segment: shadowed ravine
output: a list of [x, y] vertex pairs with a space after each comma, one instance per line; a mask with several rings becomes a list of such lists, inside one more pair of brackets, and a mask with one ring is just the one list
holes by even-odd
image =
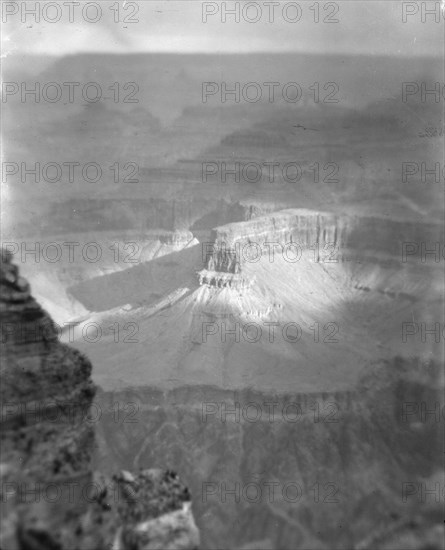
[[[168, 467], [181, 471], [193, 494], [193, 509], [202, 534], [204, 548], [238, 548], [252, 541], [265, 544], [264, 548], [386, 548], [389, 542], [399, 549], [404, 537], [416, 548], [430, 540], [440, 545], [442, 533], [442, 505], [430, 498], [422, 502], [414, 489], [425, 483], [430, 488], [443, 481], [442, 454], [443, 417], [438, 421], [431, 415], [426, 418], [406, 407], [405, 401], [443, 405], [443, 383], [438, 365], [397, 359], [369, 364], [364, 375], [352, 391], [317, 394], [266, 394], [254, 391], [227, 391], [207, 386], [183, 387], [168, 391], [138, 388], [112, 393], [100, 393], [97, 399], [104, 413], [97, 426], [99, 446], [96, 462], [108, 470], [127, 464], [134, 468], [162, 460]], [[131, 407], [117, 416], [115, 403], [132, 403]]]

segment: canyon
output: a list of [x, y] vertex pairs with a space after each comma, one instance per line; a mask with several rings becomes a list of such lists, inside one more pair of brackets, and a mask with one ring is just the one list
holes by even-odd
[[[422, 487], [439, 487], [443, 480], [441, 450], [443, 398], [442, 345], [432, 334], [422, 342], [420, 333], [403, 333], [403, 324], [424, 321], [430, 328], [441, 315], [441, 265], [433, 254], [428, 262], [423, 260], [420, 243], [442, 242], [440, 223], [314, 211], [307, 209], [288, 209], [265, 214], [257, 211], [246, 220], [216, 227], [196, 237], [192, 230], [147, 233], [140, 249], [143, 258], [129, 267], [113, 248], [96, 263], [79, 262], [77, 279], [59, 279], [69, 266], [26, 263], [27, 276], [40, 280], [39, 291], [51, 310], [50, 287], [42, 283], [49, 272], [65, 292], [67, 308], [53, 308], [58, 324], [77, 321], [71, 333], [59, 332], [59, 339], [70, 343], [94, 362], [93, 380], [101, 387], [94, 400], [97, 447], [92, 462], [107, 475], [117, 470], [145, 468], [161, 463], [178, 472], [193, 494], [192, 508], [205, 548], [287, 548], [293, 543], [302, 548], [418, 548], [421, 540], [440, 549], [440, 505], [422, 495]], [[101, 249], [132, 241], [134, 233], [116, 240], [101, 235]], [[301, 248], [299, 255], [283, 253], [288, 242]], [[100, 336], [85, 337], [91, 324], [100, 328]], [[404, 242], [420, 244], [404, 251]]]
[[[76, 346], [90, 357], [95, 365], [94, 379], [105, 389], [114, 390], [122, 385], [120, 360], [123, 356], [128, 366], [125, 373], [126, 384], [144, 383], [169, 389], [179, 383], [221, 384], [225, 387], [248, 387], [254, 378], [256, 388], [277, 387], [282, 374], [282, 389], [287, 389], [298, 364], [298, 386], [319, 389], [348, 386], [375, 356], [376, 346], [380, 357], [389, 360], [396, 354], [409, 357], [419, 346], [421, 334], [407, 336], [403, 331], [412, 322], [432, 324], [441, 320], [441, 261], [442, 225], [434, 220], [423, 222], [356, 214], [352, 215], [299, 209], [287, 209], [269, 214], [255, 213], [247, 220], [220, 226], [195, 235], [191, 230], [146, 233], [132, 232], [103, 232], [90, 239], [88, 233], [56, 238], [46, 242], [96, 242], [102, 253], [100, 260], [90, 262], [80, 256], [81, 245], [76, 250], [78, 262], [72, 265], [66, 252], [58, 263], [32, 262], [32, 253], [22, 269], [27, 278], [35, 281], [35, 294], [58, 324], [63, 340]], [[423, 342], [424, 356], [441, 356], [441, 343], [432, 336]], [[86, 339], [82, 336], [92, 323], [100, 327], [100, 334]], [[267, 358], [274, 367], [270, 369], [257, 368]], [[57, 306], [52, 298], [54, 288], [58, 288]], [[318, 366], [316, 374], [311, 366], [315, 360]]]
[[[8, 262], [2, 345], [7, 357], [5, 399], [34, 403], [68, 394], [78, 405], [67, 408], [57, 426], [10, 406], [5, 423], [5, 472], [9, 483], [28, 474], [47, 483], [57, 475], [64, 482], [77, 475], [108, 489], [87, 509], [81, 535], [100, 547], [116, 538], [133, 548], [133, 538], [151, 532], [158, 542], [180, 530], [173, 544], [197, 545], [196, 521], [202, 548], [244, 550], [321, 549], [325, 548], [443, 550], [443, 413], [444, 409], [443, 208], [443, 105], [421, 101], [420, 95], [402, 101], [400, 80], [436, 82], [442, 59], [336, 55], [90, 55], [48, 59], [25, 57], [21, 69], [4, 59], [9, 80], [59, 81], [99, 82], [105, 91], [111, 82], [139, 82], [141, 103], [22, 103], [12, 96], [3, 126], [10, 136], [6, 161], [33, 168], [34, 163], [95, 162], [102, 168], [102, 179], [95, 184], [80, 177], [52, 182], [18, 174], [6, 177], [2, 243], [33, 291]], [[214, 96], [202, 100], [202, 82], [300, 81], [306, 97], [300, 102], [218, 102]], [[60, 534], [53, 525], [67, 520], [67, 537], [75, 535], [81, 515], [63, 507], [42, 511], [33, 509], [25, 537], [32, 549], [38, 532]], [[320, 77], [339, 84], [338, 103], [313, 102], [306, 92]], [[10, 496], [7, 503], [6, 536], [12, 541], [29, 516]], [[113, 496], [120, 491], [148, 496], [141, 507], [116, 509]], [[134, 180], [128, 182], [127, 162], [138, 167]], [[264, 166], [279, 166], [272, 178]]]

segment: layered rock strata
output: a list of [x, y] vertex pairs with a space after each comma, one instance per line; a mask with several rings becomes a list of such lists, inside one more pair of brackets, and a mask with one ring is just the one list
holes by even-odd
[[[186, 385], [169, 390], [137, 386], [119, 391], [98, 393], [97, 400], [106, 411], [117, 401], [134, 403], [139, 412], [139, 423], [123, 423], [118, 438], [113, 413], [107, 411], [98, 429], [99, 449], [97, 460], [111, 468], [131, 462], [136, 464], [167, 457], [178, 465], [193, 489], [195, 514], [200, 526], [204, 548], [330, 549], [381, 550], [409, 548], [443, 550], [443, 502], [439, 499], [443, 481], [443, 421], [444, 403], [443, 366], [432, 360], [396, 357], [389, 360], [376, 360], [368, 363], [356, 384], [343, 391], [306, 392], [295, 389], [286, 393], [274, 391], [273, 386], [266, 393], [253, 388], [223, 389], [217, 386]], [[280, 489], [290, 482], [301, 485], [301, 497], [293, 501], [284, 498]], [[321, 498], [316, 500], [313, 491], [315, 481], [319, 484]], [[268, 490], [272, 481], [276, 486], [275, 498]], [[159, 443], [154, 449], [150, 443], [156, 437]]]
[[364, 260], [379, 262], [406, 262], [414, 259], [422, 261], [428, 255], [429, 261], [442, 256], [444, 248], [443, 227], [439, 224], [410, 222], [406, 220], [389, 219], [384, 217], [342, 215], [305, 209], [288, 209], [237, 223], [232, 223], [214, 228], [211, 232], [209, 242], [203, 243], [204, 270], [198, 273], [200, 283], [215, 286], [231, 286], [230, 279], [236, 287], [239, 280], [243, 280], [246, 286], [250, 283], [244, 276], [244, 268], [247, 263], [255, 263], [265, 258], [271, 262], [282, 256], [288, 262], [294, 263], [306, 257], [316, 262], [329, 263], [351, 261], [360, 262]]
[[157, 470], [143, 470], [137, 476], [125, 471], [111, 479], [92, 470], [91, 459], [94, 448], [94, 431], [95, 415], [91, 406], [96, 391], [91, 379], [91, 365], [87, 358], [75, 350], [60, 343], [53, 322], [32, 297], [29, 286], [12, 263], [10, 254], [2, 253], [0, 269], [1, 353], [1, 453], [0, 457], [1, 489], [1, 548], [32, 550], [44, 549], [79, 550], [112, 548], [119, 550], [151, 548], [192, 549], [199, 545], [199, 536], [191, 511], [190, 494], [174, 473]]

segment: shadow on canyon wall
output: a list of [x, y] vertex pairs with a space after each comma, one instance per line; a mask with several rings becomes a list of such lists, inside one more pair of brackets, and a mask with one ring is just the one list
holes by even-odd
[[[193, 494], [193, 506], [206, 548], [239, 547], [255, 540], [265, 542], [265, 548], [402, 548], [403, 536], [411, 537], [409, 548], [441, 548], [443, 504], [432, 495], [428, 498], [420, 490], [437, 489], [435, 484], [443, 482], [442, 432], [444, 419], [439, 414], [420, 415], [420, 403], [433, 410], [435, 403], [443, 409], [443, 384], [438, 364], [396, 358], [369, 364], [356, 387], [346, 392], [269, 394], [251, 390], [225, 390], [207, 386], [181, 387], [167, 392], [138, 387], [112, 393], [99, 393], [98, 400], [103, 411], [115, 409], [115, 403], [133, 403], [135, 414], [116, 418], [114, 412], [105, 413], [98, 423], [99, 445], [96, 459], [106, 470], [128, 462], [135, 468], [152, 464], [162, 459], [168, 466], [182, 472]], [[283, 488], [287, 483], [289, 491], [283, 497]]]

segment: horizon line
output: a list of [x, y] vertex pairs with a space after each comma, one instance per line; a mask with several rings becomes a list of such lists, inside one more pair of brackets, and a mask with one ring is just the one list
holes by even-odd
[[200, 50], [183, 52], [179, 51], [153, 50], [148, 51], [142, 50], [131, 52], [97, 51], [80, 51], [72, 53], [56, 54], [49, 53], [19, 52], [14, 50], [9, 52], [4, 52], [3, 60], [19, 55], [22, 57], [43, 57], [59, 59], [66, 57], [72, 57], [80, 55], [101, 55], [120, 56], [143, 55], [175, 55], [182, 56], [199, 55], [210, 56], [214, 55], [231, 56], [270, 55], [290, 55], [313, 56], [336, 57], [340, 56], [347, 57], [379, 57], [408, 60], [425, 58], [438, 60], [445, 59], [445, 54], [439, 55], [428, 54], [408, 55], [401, 54], [381, 53], [376, 54], [363, 52], [356, 53], [344, 52], [319, 52], [313, 51], [309, 52], [286, 50], [259, 50], [246, 52], [216, 51], [209, 52]]

